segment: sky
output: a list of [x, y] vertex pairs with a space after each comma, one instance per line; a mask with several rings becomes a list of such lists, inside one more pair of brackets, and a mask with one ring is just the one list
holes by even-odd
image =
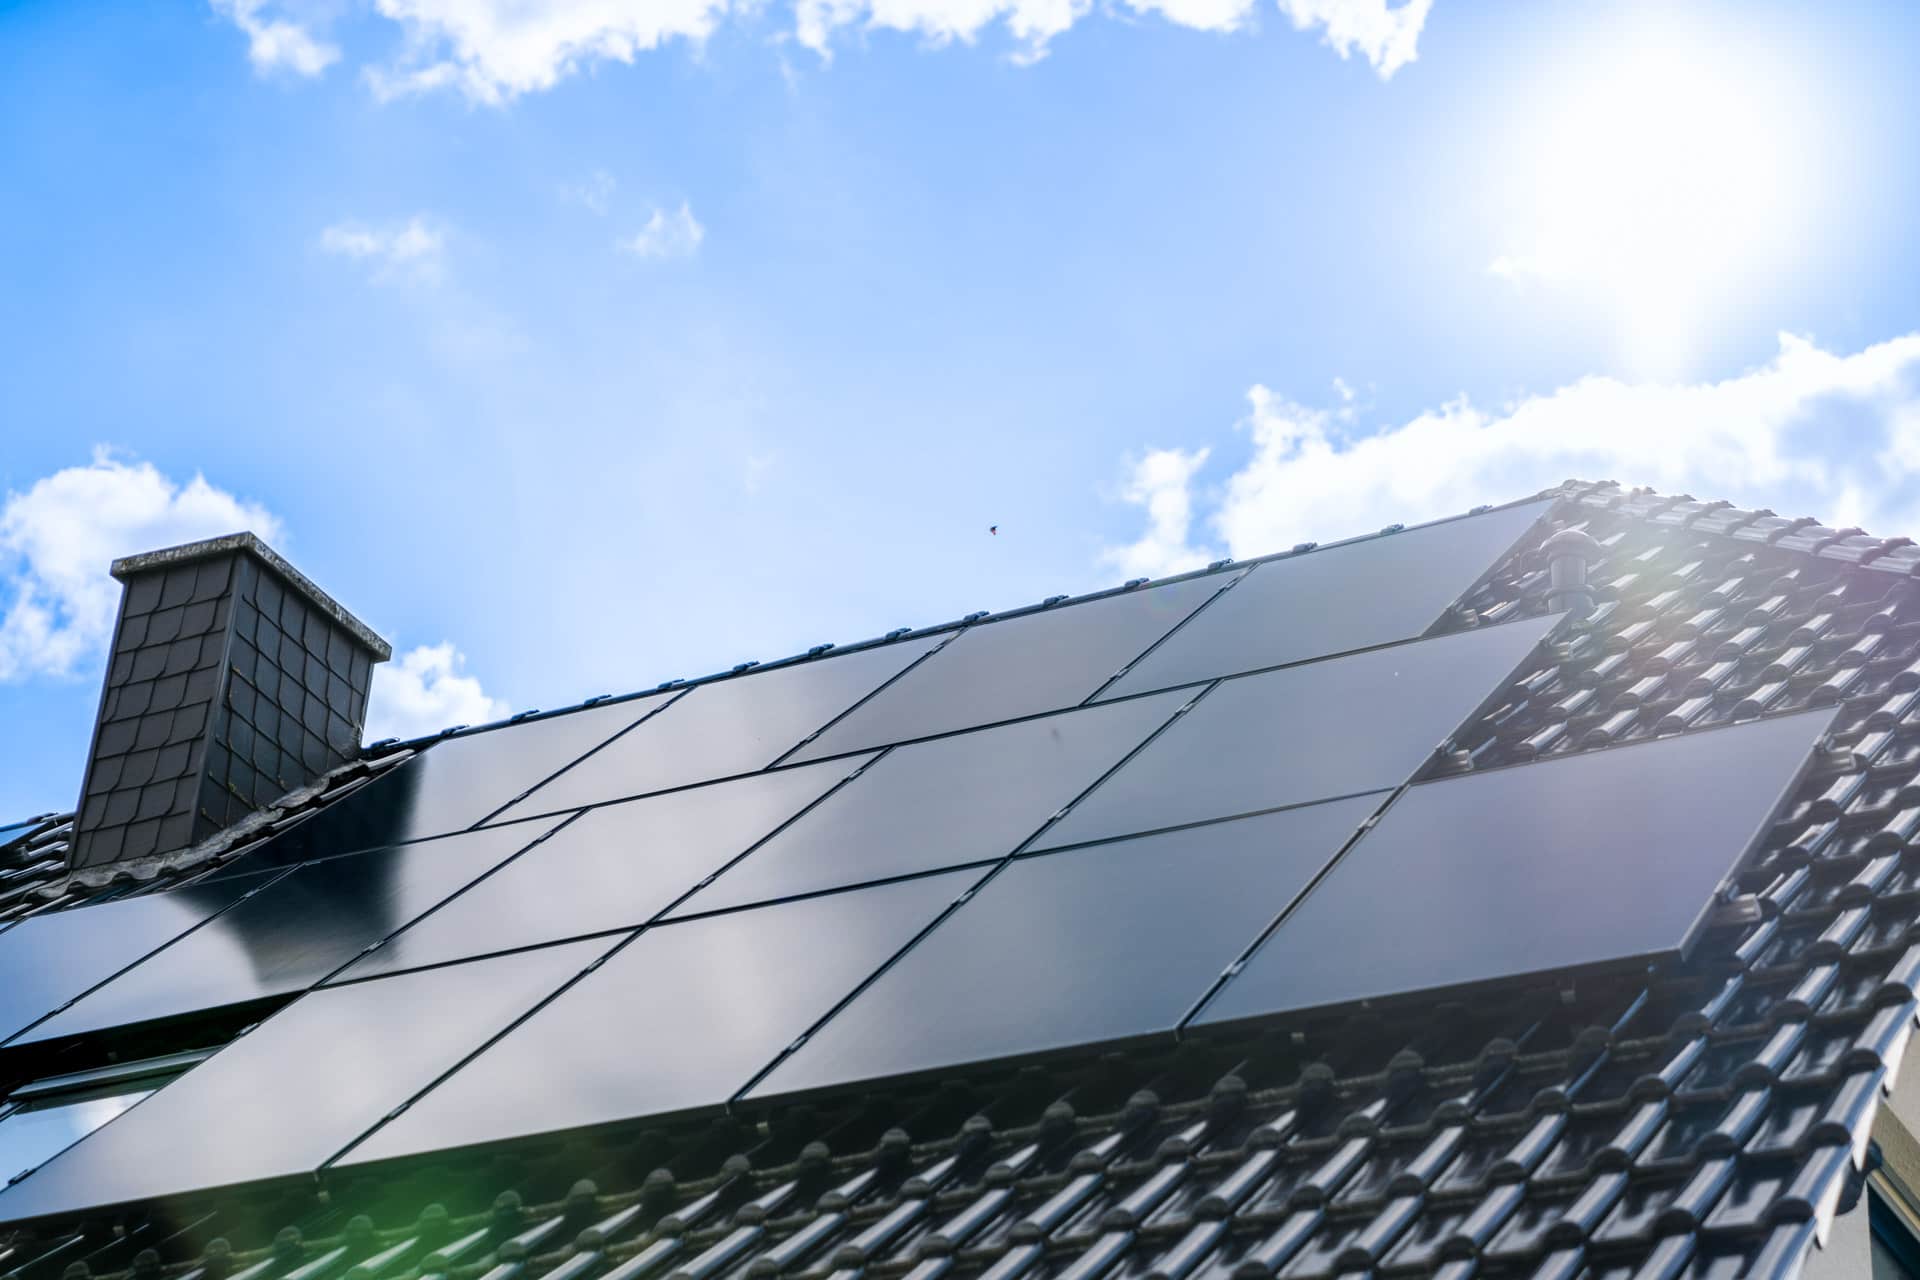
[[919, 625], [1511, 500], [1573, 476], [1638, 483], [1920, 537], [1920, 80], [1920, 10], [1900, 4], [1622, 4], [1481, 0], [186, 0], [112, 6], [0, 4], [0, 814], [66, 809], [78, 792], [118, 590], [105, 571], [114, 556], [251, 527], [395, 645], [377, 676], [368, 736], [426, 732]]

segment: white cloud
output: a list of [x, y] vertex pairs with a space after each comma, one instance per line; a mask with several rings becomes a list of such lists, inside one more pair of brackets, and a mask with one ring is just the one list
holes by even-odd
[[1120, 500], [1145, 508], [1149, 526], [1140, 539], [1124, 546], [1108, 548], [1101, 556], [1103, 563], [1115, 567], [1128, 578], [1164, 576], [1199, 568], [1217, 557], [1214, 553], [1189, 545], [1193, 503], [1191, 488], [1193, 478], [1207, 460], [1211, 451], [1205, 448], [1195, 450], [1157, 449], [1129, 462], [1127, 483], [1119, 494]]
[[0, 622], [0, 681], [39, 675], [66, 675], [102, 656], [110, 639], [121, 590], [107, 572], [113, 558], [248, 529], [269, 540], [278, 536], [280, 524], [266, 509], [213, 487], [199, 474], [182, 486], [162, 474], [151, 463], [132, 463], [98, 448], [89, 464], [68, 468], [39, 480], [23, 493], [9, 493], [0, 509], [0, 592], [6, 603]]
[[698, 250], [705, 237], [705, 230], [692, 213], [689, 205], [683, 201], [677, 211], [656, 209], [638, 233], [618, 242], [619, 247], [642, 258], [661, 259], [691, 256]]
[[424, 283], [436, 283], [442, 277], [444, 266], [445, 233], [423, 215], [416, 215], [404, 223], [376, 226], [350, 220], [324, 228], [318, 246], [326, 253], [366, 262], [373, 266], [376, 279], [406, 278]]
[[[1016, 60], [1030, 62], [1044, 56], [1049, 42], [1091, 12], [1092, 0], [796, 0], [796, 39], [824, 57], [830, 56], [835, 31], [853, 25], [918, 33], [936, 45], [975, 41], [990, 25], [1001, 21], [1023, 50]], [[1408, 0], [1394, 8], [1384, 0], [1277, 0], [1279, 9], [1299, 31], [1320, 30], [1324, 42], [1344, 59], [1358, 51], [1384, 80], [1415, 58], [1417, 42], [1432, 0]], [[1255, 7], [1255, 0], [1125, 0], [1133, 11], [1156, 13], [1175, 25], [1203, 31], [1230, 32], [1242, 28]]]
[[[677, 40], [699, 46], [730, 16], [753, 16], [766, 8], [762, 0], [375, 0], [375, 11], [399, 29], [399, 53], [361, 69], [368, 88], [381, 100], [450, 89], [477, 103], [500, 106], [524, 94], [547, 91], [569, 76], [609, 62], [631, 64], [640, 54]], [[918, 33], [934, 46], [974, 42], [989, 28], [1001, 24], [1018, 46], [1014, 61], [1037, 62], [1052, 41], [1094, 10], [1093, 0], [792, 0], [792, 38], [828, 59], [837, 33], [848, 27]], [[1279, 10], [1300, 31], [1315, 31], [1343, 59], [1358, 53], [1385, 80], [1412, 59], [1431, 0], [1404, 0], [1395, 8], [1386, 0], [1276, 0]], [[249, 35], [249, 55], [258, 69], [286, 68], [311, 77], [339, 58], [341, 50], [312, 33], [314, 23], [288, 15], [302, 0], [211, 0], [214, 7]], [[1176, 26], [1226, 33], [1243, 27], [1259, 0], [1123, 0], [1129, 10], [1157, 13]]]
[[1280, 11], [1291, 19], [1297, 30], [1321, 29], [1323, 41], [1344, 60], [1356, 51], [1367, 60], [1382, 80], [1387, 79], [1417, 56], [1417, 43], [1433, 0], [1405, 0], [1395, 8], [1385, 0], [1278, 0]]
[[597, 169], [583, 182], [564, 185], [561, 190], [561, 198], [564, 203], [578, 204], [597, 216], [604, 216], [610, 211], [612, 198], [617, 183], [613, 175], [603, 169]]
[[316, 77], [341, 56], [339, 48], [315, 36], [300, 22], [288, 17], [266, 17], [267, 0], [212, 0], [212, 7], [233, 22], [249, 38], [248, 57], [256, 71], [262, 75], [283, 69], [304, 77]]
[[599, 61], [632, 62], [637, 54], [677, 38], [700, 43], [712, 32], [728, 8], [728, 0], [377, 0], [378, 13], [402, 26], [405, 52], [397, 64], [368, 70], [368, 85], [382, 99], [453, 87], [473, 101], [497, 105], [525, 93], [550, 89], [563, 78]]
[[[1016, 61], [1033, 61], [1044, 55], [1048, 43], [1088, 13], [1092, 0], [795, 0], [795, 35], [799, 42], [824, 58], [830, 58], [835, 31], [851, 25], [919, 34], [937, 47], [956, 41], [972, 43], [989, 26], [1003, 20], [1009, 33], [1023, 48]], [[1230, 4], [1238, 6], [1251, 0], [1165, 0], [1171, 6]]]
[[[1248, 391], [1252, 455], [1224, 484], [1205, 524], [1236, 558], [1267, 554], [1309, 539], [1322, 541], [1461, 512], [1481, 503], [1510, 500], [1573, 478], [1620, 481], [1862, 526], [1879, 535], [1920, 534], [1920, 332], [1846, 355], [1831, 353], [1802, 338], [1782, 334], [1777, 355], [1765, 364], [1716, 383], [1629, 383], [1595, 376], [1491, 412], [1461, 398], [1365, 436], [1344, 428], [1336, 412], [1301, 406], [1260, 385]], [[1149, 508], [1149, 530], [1133, 550], [1160, 574], [1210, 555], [1190, 544], [1187, 509], [1197, 465], [1183, 469], [1178, 462], [1195, 456], [1171, 451], [1175, 458], [1125, 496]]]
[[1178, 26], [1199, 30], [1225, 33], [1240, 30], [1254, 9], [1253, 0], [1127, 0], [1129, 7], [1139, 12], [1154, 13]]
[[485, 694], [479, 679], [464, 672], [465, 656], [448, 641], [437, 645], [419, 646], [376, 668], [370, 696], [366, 736], [369, 741], [424, 736], [455, 725], [486, 723], [508, 715], [507, 705]]

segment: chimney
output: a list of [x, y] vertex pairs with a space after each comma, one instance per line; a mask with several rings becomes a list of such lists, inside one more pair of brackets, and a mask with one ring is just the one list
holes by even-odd
[[354, 757], [359, 750], [372, 666], [391, 657], [391, 647], [251, 533], [239, 533], [115, 560], [110, 572], [125, 584], [75, 827], [69, 866], [80, 869], [172, 852], [188, 846]]

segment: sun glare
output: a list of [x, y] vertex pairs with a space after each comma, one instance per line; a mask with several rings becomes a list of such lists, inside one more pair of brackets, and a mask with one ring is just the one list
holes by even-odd
[[1513, 100], [1522, 105], [1503, 156], [1499, 249], [1490, 269], [1521, 287], [1551, 289], [1604, 312], [1618, 332], [1623, 363], [1636, 375], [1661, 376], [1684, 372], [1708, 328], [1768, 274], [1790, 269], [1807, 220], [1808, 189], [1819, 169], [1807, 146], [1810, 107], [1792, 60], [1748, 30], [1712, 31], [1658, 12], [1619, 18]]

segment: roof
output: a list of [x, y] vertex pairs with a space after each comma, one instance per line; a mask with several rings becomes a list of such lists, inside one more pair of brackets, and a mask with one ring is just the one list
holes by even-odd
[[[1514, 671], [1421, 775], [1477, 774], [1824, 707], [1831, 726], [1810, 770], [1722, 894], [1690, 951], [1651, 970], [1478, 986], [1469, 1000], [1352, 1005], [1221, 1035], [1062, 1054], [697, 1120], [607, 1128], [327, 1178], [323, 1198], [307, 1187], [200, 1202], [189, 1215], [135, 1212], [109, 1232], [53, 1221], [14, 1238], [7, 1262], [37, 1276], [82, 1260], [91, 1271], [385, 1280], [436, 1272], [467, 1280], [599, 1280], [991, 1276], [991, 1280], [1378, 1274], [1515, 1275], [1789, 1275], [1856, 1184], [1870, 1124], [1920, 1010], [1914, 843], [1920, 828], [1920, 555], [1910, 543], [1614, 486], [1566, 486], [1542, 525], [1451, 608], [1434, 632], [1464, 634], [1546, 614], [1549, 574], [1539, 546], [1556, 529], [1583, 528], [1603, 547], [1590, 625]], [[46, 874], [60, 833], [53, 818], [0, 849], [0, 862], [54, 906], [136, 889], [132, 874], [98, 888]], [[425, 744], [378, 758], [255, 824], [257, 833], [368, 785]], [[153, 863], [151, 885], [181, 883], [250, 845], [246, 836]]]

